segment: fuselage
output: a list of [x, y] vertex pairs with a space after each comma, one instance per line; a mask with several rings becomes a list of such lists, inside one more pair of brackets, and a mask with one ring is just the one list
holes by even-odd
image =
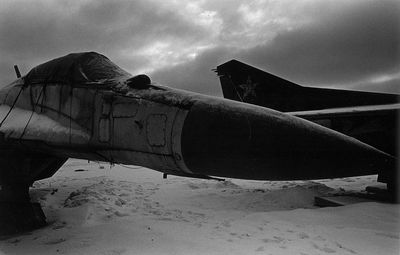
[[135, 84], [131, 75], [120, 69], [102, 55], [94, 53], [80, 53], [91, 55], [73, 56], [73, 60], [68, 59], [66, 68], [62, 58], [45, 63], [0, 91], [0, 131], [3, 135], [2, 150], [13, 148], [17, 150], [38, 151], [56, 156], [78, 158], [144, 166], [166, 173], [189, 176], [208, 175], [247, 179], [266, 180], [310, 179], [339, 177], [378, 173], [392, 157], [357, 140], [302, 119], [267, 108], [170, 88], [153, 84]]

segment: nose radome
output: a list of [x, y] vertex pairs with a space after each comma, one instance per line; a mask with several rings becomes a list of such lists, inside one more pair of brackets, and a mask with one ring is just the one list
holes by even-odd
[[208, 99], [207, 102], [199, 100], [191, 108], [186, 118], [182, 133], [182, 152], [185, 163], [192, 172], [202, 174], [246, 179], [277, 180], [313, 179], [375, 174], [386, 161], [391, 159], [388, 155], [355, 139], [302, 119], [285, 114], [269, 109], [228, 100], [217, 100], [213, 101]]

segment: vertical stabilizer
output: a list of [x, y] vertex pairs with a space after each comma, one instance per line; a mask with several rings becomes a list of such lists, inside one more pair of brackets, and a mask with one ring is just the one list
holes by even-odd
[[266, 72], [236, 60], [231, 60], [217, 67], [216, 71], [220, 79], [224, 97], [233, 100], [240, 101], [265, 107], [285, 112], [315, 110], [356, 106], [388, 104], [400, 102], [399, 95], [380, 93], [353, 91], [321, 88], [305, 87], [299, 85]]

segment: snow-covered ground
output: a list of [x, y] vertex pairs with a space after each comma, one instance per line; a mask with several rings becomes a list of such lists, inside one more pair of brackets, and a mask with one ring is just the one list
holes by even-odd
[[230, 180], [223, 182], [185, 178], [170, 176], [165, 181], [160, 173], [140, 167], [110, 166], [106, 164], [75, 160], [70, 160], [51, 178], [35, 183], [36, 189], [32, 191], [32, 197], [42, 203], [49, 224], [44, 228], [6, 239], [0, 241], [0, 254], [7, 254], [272, 254], [382, 254], [399, 254], [399, 219], [400, 205], [374, 202], [359, 203], [341, 207], [319, 208], [313, 206], [314, 196], [318, 195], [362, 189], [375, 182], [377, 176], [369, 176], [331, 180], [286, 182]]

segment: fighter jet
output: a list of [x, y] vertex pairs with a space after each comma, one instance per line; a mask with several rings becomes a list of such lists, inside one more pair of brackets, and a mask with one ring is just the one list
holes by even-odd
[[146, 75], [133, 76], [116, 65], [103, 55], [93, 52], [70, 54], [39, 65], [7, 86], [0, 90], [0, 232], [10, 233], [35, 227], [44, 223], [44, 217], [41, 210], [30, 203], [29, 186], [35, 181], [52, 176], [68, 158], [74, 158], [142, 166], [168, 174], [198, 178], [208, 178], [212, 176], [259, 180], [298, 180], [341, 177], [379, 173], [386, 176], [390, 172], [394, 157], [356, 139], [293, 115], [251, 104], [179, 90], [156, 84]]
[[[399, 134], [398, 121], [400, 110], [400, 95], [394, 94], [359, 91], [345, 90], [302, 86], [236, 60], [231, 60], [215, 68], [220, 80], [224, 97], [233, 100], [261, 106], [283, 112], [292, 116], [299, 117], [355, 138], [395, 157], [397, 166]], [[392, 171], [391, 176], [380, 175], [378, 180], [393, 186], [397, 185], [396, 171]]]

